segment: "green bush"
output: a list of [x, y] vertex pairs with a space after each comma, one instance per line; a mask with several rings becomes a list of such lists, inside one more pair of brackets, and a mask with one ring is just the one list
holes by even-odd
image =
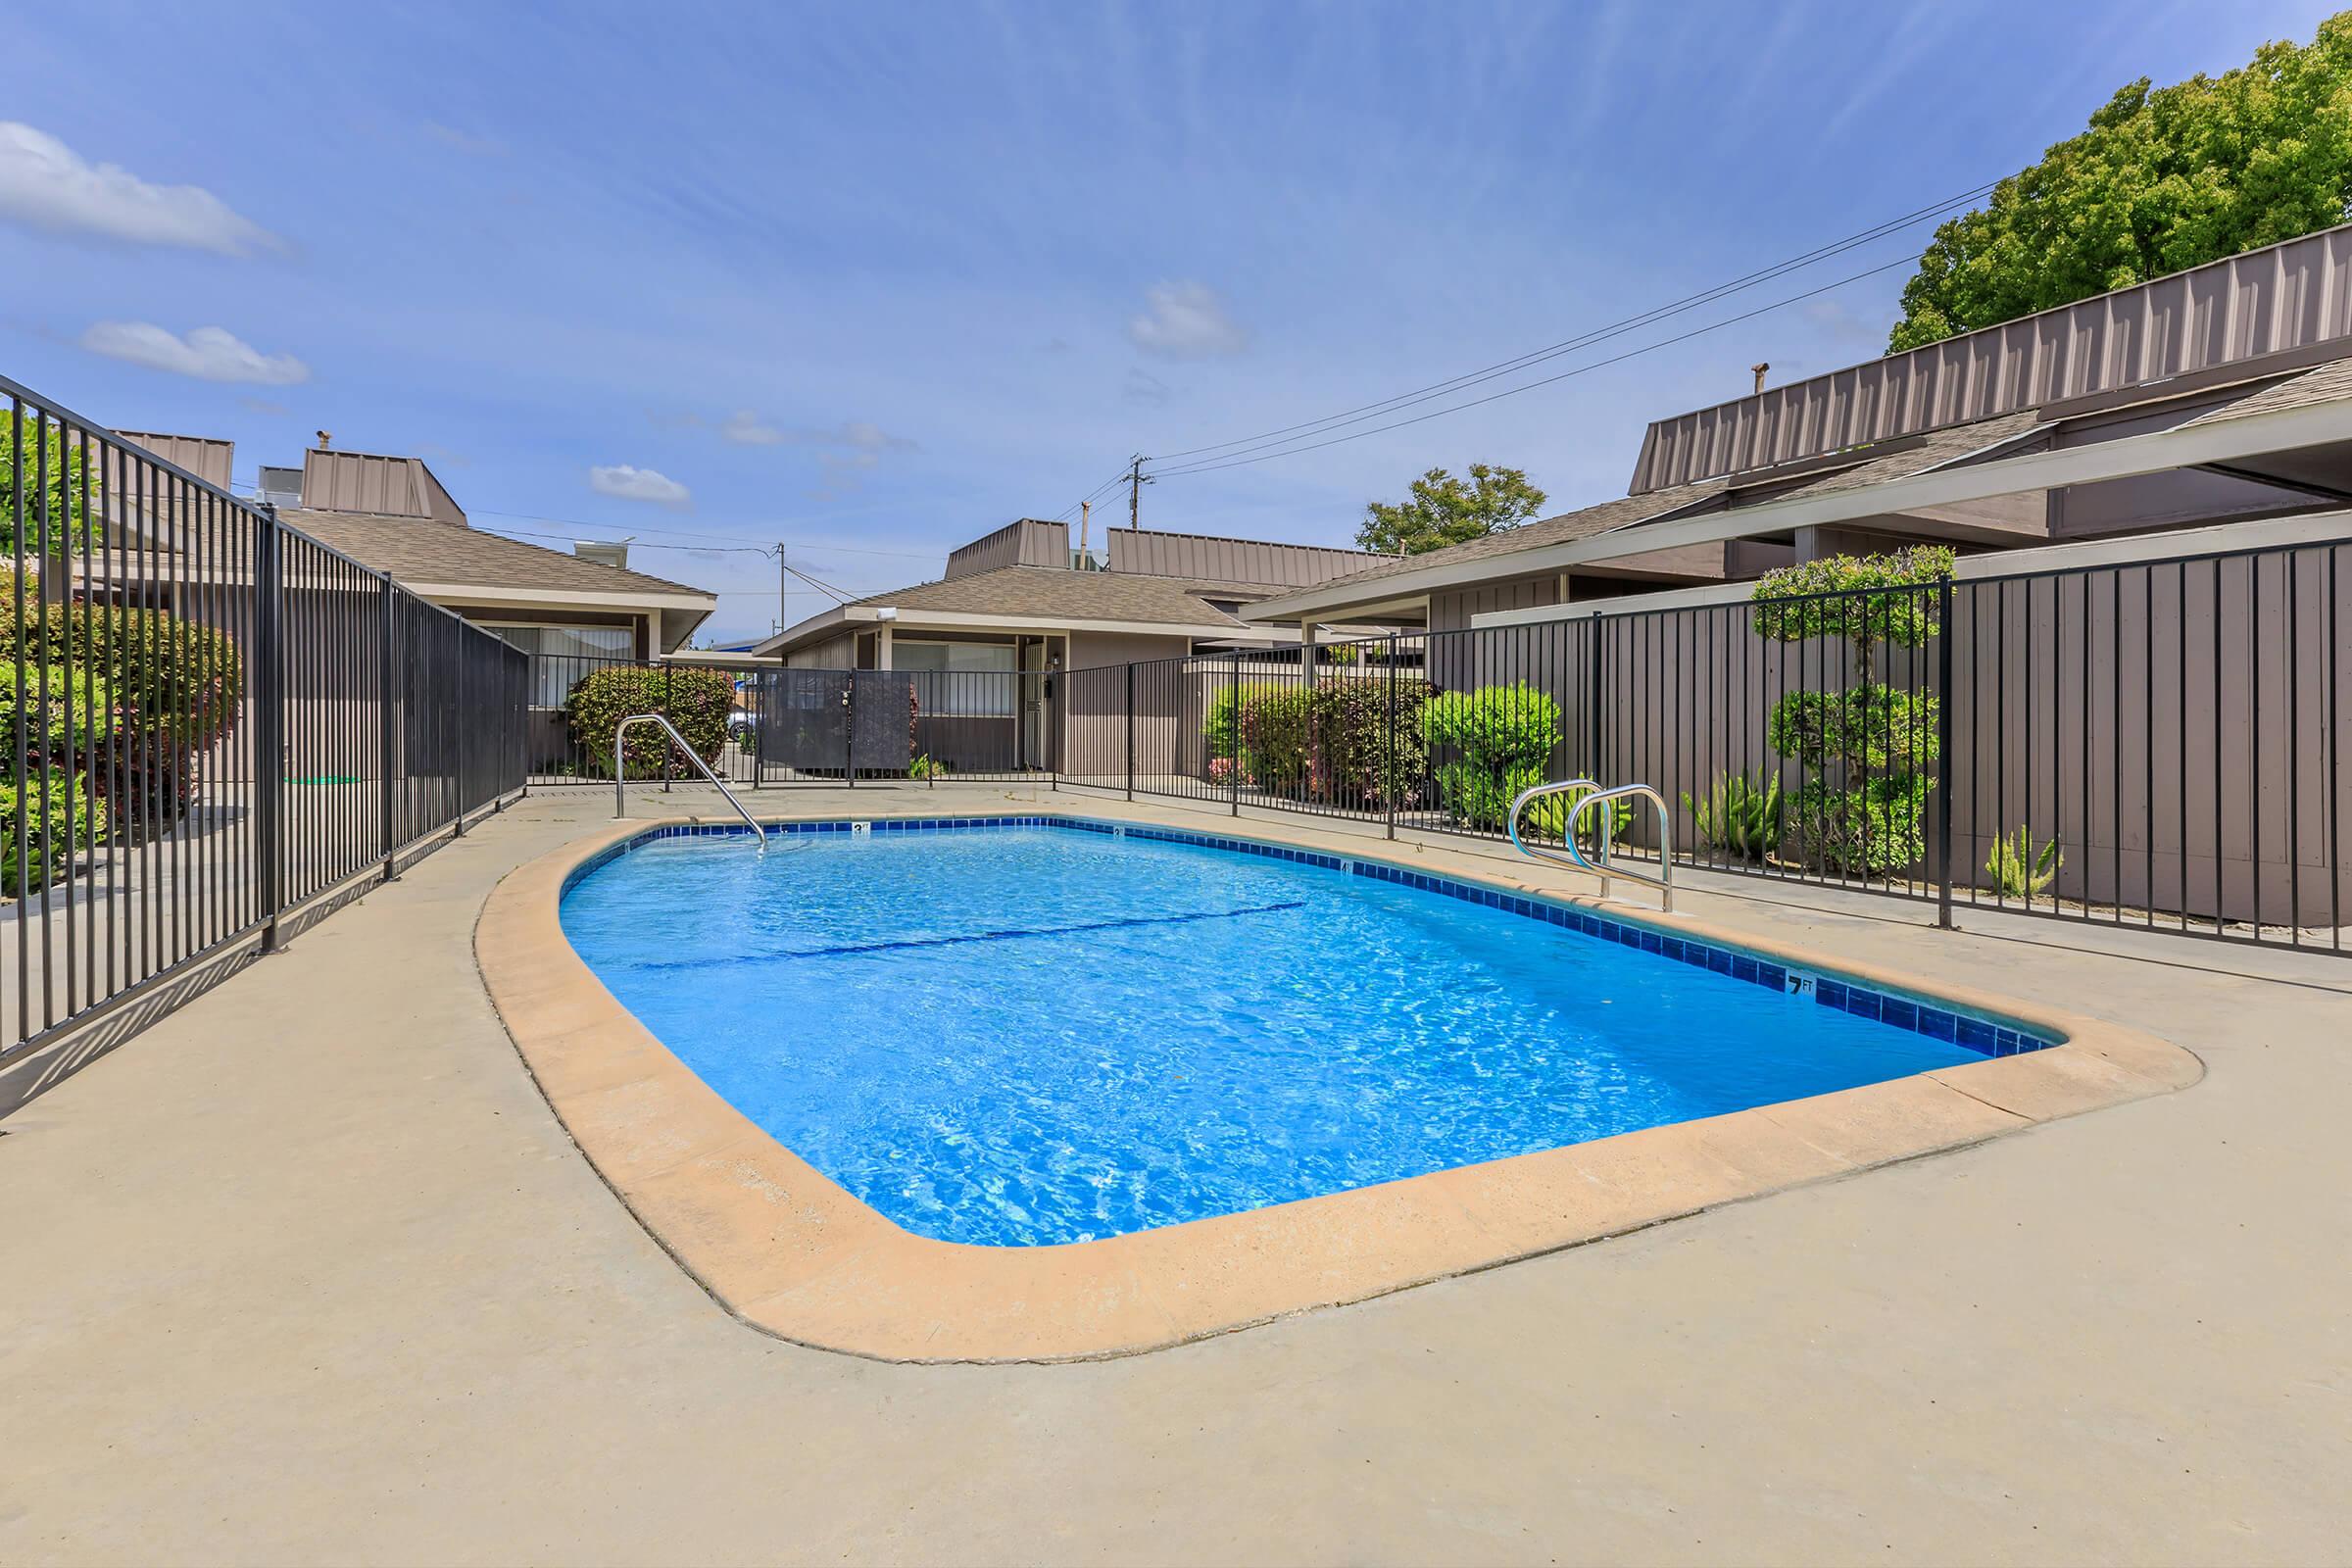
[[[1409, 806], [1417, 802], [1427, 771], [1427, 754], [1422, 738], [1421, 710], [1429, 698], [1428, 683], [1419, 677], [1386, 673], [1326, 681], [1315, 690], [1316, 739], [1325, 790], [1329, 798], [1369, 806]], [[1394, 727], [1390, 722], [1394, 697]]]
[[[0, 890], [19, 899], [62, 878], [69, 871], [74, 854], [105, 839], [105, 813], [97, 808], [83, 780], [64, 769], [43, 765], [36, 770], [28, 765], [25, 790], [22, 796], [13, 783], [0, 779]], [[19, 831], [24, 839], [20, 856]]]
[[1878, 557], [1839, 556], [1792, 564], [1765, 573], [1752, 592], [1754, 630], [1769, 641], [1797, 642], [1819, 637], [1844, 640], [1860, 649], [1867, 672], [1870, 646], [1882, 643], [1902, 648], [1921, 647], [1936, 634], [1936, 595], [1924, 590], [1952, 572], [1956, 556], [1949, 547], [1921, 545]]
[[1753, 592], [1752, 625], [1760, 636], [1788, 644], [1832, 637], [1851, 648], [1855, 677], [1836, 691], [1793, 690], [1777, 703], [1768, 720], [1768, 741], [1779, 755], [1800, 763], [1807, 772], [1784, 834], [1783, 853], [1824, 869], [1878, 874], [1905, 868], [1925, 856], [1920, 820], [1931, 786], [1922, 770], [1938, 756], [1936, 700], [1881, 683], [1874, 679], [1878, 647], [1920, 648], [1938, 634], [1938, 598], [1929, 587], [1951, 573], [1955, 557], [1945, 546], [1919, 546], [1885, 556], [1828, 558], [1766, 573]]
[[1936, 699], [1877, 683], [1838, 692], [1794, 691], [1779, 701], [1768, 717], [1767, 740], [1775, 752], [1817, 770], [1833, 760], [1843, 764], [1855, 774], [1919, 771], [1936, 760], [1939, 751]]
[[20, 897], [64, 875], [74, 854], [105, 838], [106, 814], [96, 807], [89, 780], [78, 765], [106, 733], [113, 720], [103, 685], [85, 673], [54, 667], [45, 673], [28, 667], [24, 674], [39, 696], [27, 701], [13, 658], [0, 665], [0, 752], [11, 773], [18, 745], [23, 744], [26, 760], [24, 787], [21, 793], [12, 779], [0, 779], [0, 891]]
[[1296, 686], [1253, 691], [1240, 704], [1238, 733], [1245, 773], [1254, 786], [1288, 796], [1305, 796], [1312, 776], [1316, 735], [1314, 692]]
[[1751, 782], [1744, 773], [1720, 775], [1706, 797], [1695, 801], [1689, 792], [1682, 793], [1683, 804], [1693, 819], [1699, 842], [1720, 856], [1759, 863], [1782, 842], [1786, 812], [1781, 780], [1777, 772], [1766, 770]]
[[1789, 806], [1782, 842], [1784, 853], [1803, 862], [1836, 872], [1857, 875], [1887, 875], [1924, 859], [1926, 845], [1921, 820], [1931, 784], [1919, 775], [1893, 774], [1854, 787], [1837, 787], [1818, 777], [1807, 781]]
[[1424, 739], [1433, 753], [1448, 748], [1454, 753], [1434, 769], [1441, 805], [1457, 823], [1474, 828], [1502, 830], [1513, 799], [1525, 789], [1542, 782], [1560, 734], [1558, 706], [1550, 696], [1522, 682], [1432, 696], [1420, 710]]
[[243, 693], [242, 660], [236, 641], [225, 632], [155, 609], [80, 602], [36, 606], [38, 578], [26, 572], [24, 618], [16, 618], [14, 573], [0, 573], [0, 662], [13, 662], [20, 651], [29, 667], [46, 658], [54, 670], [69, 667], [92, 673], [113, 698], [113, 759], [91, 777], [92, 793], [110, 798], [110, 817], [117, 834], [135, 840], [151, 822], [167, 828], [182, 815], [195, 788], [191, 769], [184, 763], [233, 731]]
[[[726, 721], [733, 700], [733, 681], [725, 671], [685, 665], [614, 666], [594, 669], [575, 684], [566, 699], [565, 710], [572, 742], [588, 775], [606, 778], [613, 776], [612, 747], [615, 729], [623, 718], [640, 713], [664, 714], [706, 764], [716, 764], [727, 739]], [[633, 728], [626, 739], [626, 776], [632, 780], [697, 776], [690, 762], [676, 755], [666, 735], [651, 724]]]
[[1220, 680], [1211, 693], [1207, 702], [1202, 730], [1210, 760], [1231, 759], [1237, 755], [1237, 710], [1248, 702], [1263, 696], [1282, 693], [1284, 687], [1263, 683], [1237, 685], [1229, 680]]
[[[1231, 783], [1233, 751], [1238, 748], [1243, 783], [1294, 798], [1343, 802], [1357, 806], [1413, 803], [1427, 768], [1418, 714], [1428, 695], [1427, 683], [1415, 677], [1385, 676], [1325, 678], [1310, 686], [1258, 683], [1213, 697], [1202, 732], [1209, 746], [1212, 782]], [[1392, 699], [1396, 712], [1393, 741], [1390, 718]]]

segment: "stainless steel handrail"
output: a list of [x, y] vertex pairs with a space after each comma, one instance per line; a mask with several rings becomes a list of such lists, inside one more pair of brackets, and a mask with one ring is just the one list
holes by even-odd
[[661, 726], [681, 753], [727, 801], [751, 831], [760, 854], [764, 857], [767, 835], [730, 789], [694, 751], [665, 716], [658, 713], [640, 713], [624, 717], [616, 727], [614, 756], [615, 777], [615, 820], [625, 818], [625, 754], [622, 745], [627, 729], [640, 722], [654, 722]]
[[[1673, 854], [1670, 810], [1662, 794], [1651, 786], [1636, 783], [1601, 789], [1594, 780], [1580, 778], [1536, 786], [1515, 797], [1506, 826], [1512, 844], [1522, 855], [1569, 863], [1600, 878], [1602, 898], [1609, 897], [1611, 877], [1621, 876], [1659, 889], [1662, 912], [1673, 913]], [[1612, 825], [1605, 817], [1597, 832], [1598, 865], [1587, 858], [1577, 842], [1578, 826], [1586, 811], [1597, 806], [1638, 795], [1650, 801], [1658, 809], [1659, 876], [1614, 866], [1611, 858]], [[1536, 799], [1573, 790], [1590, 791], [1572, 802], [1563, 826], [1564, 857], [1523, 843], [1517, 826], [1524, 808]]]

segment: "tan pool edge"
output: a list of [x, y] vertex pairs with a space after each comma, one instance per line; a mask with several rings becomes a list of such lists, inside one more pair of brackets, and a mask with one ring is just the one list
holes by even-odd
[[[930, 1240], [904, 1230], [801, 1160], [710, 1089], [612, 997], [564, 940], [557, 906], [568, 873], [601, 851], [662, 823], [618, 822], [516, 868], [485, 901], [474, 938], [482, 979], [526, 1066], [575, 1144], [650, 1234], [719, 1302], [750, 1325], [792, 1342], [882, 1359], [911, 1361], [1072, 1360], [1136, 1353], [1526, 1258], [1766, 1193], [1984, 1141], [2022, 1127], [2189, 1086], [2203, 1071], [2189, 1052], [2141, 1032], [2019, 1001], [1821, 956], [1686, 917], [1629, 916], [1681, 934], [2010, 1018], [2064, 1038], [2055, 1047], [1251, 1211], [1090, 1242], [1034, 1248], [979, 1247]], [[1449, 869], [1447, 876], [1597, 909], [1598, 902], [1492, 874]], [[1258, 824], [1218, 837], [1299, 844]]]

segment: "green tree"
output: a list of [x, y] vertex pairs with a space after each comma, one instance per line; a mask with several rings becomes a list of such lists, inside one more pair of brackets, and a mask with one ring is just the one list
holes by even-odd
[[2152, 90], [2146, 77], [2121, 88], [2080, 135], [2049, 148], [2040, 163], [1999, 183], [1986, 207], [1942, 223], [1902, 295], [1904, 314], [1889, 336], [1892, 353], [2073, 302], [2342, 222], [2352, 209], [2352, 11], [2323, 21], [2311, 44], [2269, 42], [2243, 68]]
[[1533, 517], [1544, 504], [1546, 494], [1529, 482], [1524, 470], [1472, 464], [1466, 481], [1442, 468], [1433, 468], [1412, 483], [1410, 499], [1399, 503], [1370, 503], [1356, 538], [1364, 549], [1391, 555], [1418, 555], [1518, 526]]
[[[13, 553], [18, 546], [20, 498], [23, 515], [23, 546], [27, 555], [84, 554], [92, 542], [93, 518], [84, 515], [84, 451], [80, 431], [69, 442], [60, 425], [29, 413], [11, 418], [0, 414], [0, 552]], [[95, 507], [100, 479], [94, 467], [88, 476], [88, 499]], [[45, 537], [41, 478], [45, 459], [48, 504]]]

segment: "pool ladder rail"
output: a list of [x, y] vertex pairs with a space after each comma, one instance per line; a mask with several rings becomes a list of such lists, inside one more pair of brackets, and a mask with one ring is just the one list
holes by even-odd
[[658, 724], [667, 735], [675, 747], [726, 800], [752, 833], [759, 855], [765, 857], [767, 835], [732, 791], [699, 756], [664, 715], [650, 712], [629, 715], [621, 720], [615, 729], [615, 819], [625, 819], [625, 769], [622, 743], [630, 726], [648, 722]]
[[[1580, 777], [1534, 786], [1520, 793], [1512, 802], [1506, 825], [1510, 842], [1523, 856], [1567, 864], [1599, 877], [1601, 896], [1608, 899], [1613, 876], [1652, 886], [1661, 893], [1661, 912], [1673, 913], [1673, 858], [1671, 812], [1661, 792], [1641, 782], [1605, 788], [1594, 779]], [[1659, 875], [1613, 866], [1611, 858], [1613, 802], [1637, 797], [1648, 800], [1658, 810]], [[1538, 799], [1571, 792], [1583, 792], [1570, 806], [1563, 827], [1563, 855], [1523, 842], [1519, 821], [1526, 808]], [[1587, 811], [1611, 802], [1611, 817], [1604, 817], [1596, 835], [1598, 864], [1588, 858], [1577, 842], [1580, 825]]]

